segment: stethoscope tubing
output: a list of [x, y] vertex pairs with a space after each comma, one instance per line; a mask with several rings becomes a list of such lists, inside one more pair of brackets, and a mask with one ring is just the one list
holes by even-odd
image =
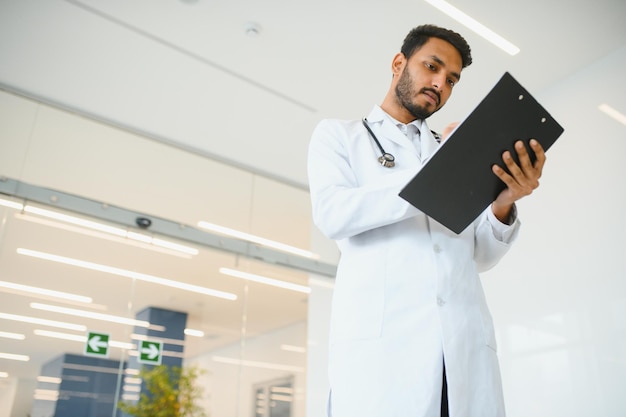
[[373, 132], [369, 126], [366, 118], [361, 119], [363, 124], [378, 147], [381, 153], [381, 157], [378, 157], [378, 161], [383, 167], [391, 168], [395, 166], [395, 157], [391, 154], [385, 151], [376, 136]]

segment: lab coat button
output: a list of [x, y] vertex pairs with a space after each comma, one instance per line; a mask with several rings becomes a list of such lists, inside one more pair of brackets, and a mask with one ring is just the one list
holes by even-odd
[[433, 248], [433, 249], [435, 253], [439, 253], [442, 252], [442, 248], [437, 244], [435, 244]]
[[437, 299], [437, 303], [439, 306], [443, 306], [445, 303], [445, 302], [442, 298], [438, 297]]

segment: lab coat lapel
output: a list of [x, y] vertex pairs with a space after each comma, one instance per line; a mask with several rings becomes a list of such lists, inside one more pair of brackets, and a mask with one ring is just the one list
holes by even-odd
[[401, 132], [395, 124], [393, 120], [389, 118], [379, 106], [375, 106], [367, 117], [368, 120], [373, 131], [385, 147], [383, 140], [386, 139], [392, 141], [403, 148], [414, 154], [419, 158], [419, 153], [416, 148], [414, 143]]
[[391, 120], [385, 118], [382, 123], [381, 130], [383, 136], [391, 140], [404, 148], [417, 155], [418, 153], [413, 142], [405, 135], [398, 128]]
[[424, 120], [420, 129], [421, 153], [421, 160], [424, 165], [440, 146], [434, 137], [431, 131], [428, 127], [426, 122]]

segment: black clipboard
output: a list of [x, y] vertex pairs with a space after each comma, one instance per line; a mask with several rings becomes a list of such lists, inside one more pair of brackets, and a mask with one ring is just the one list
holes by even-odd
[[535, 137], [546, 151], [552, 146], [564, 130], [521, 84], [520, 85], [507, 71], [487, 95], [472, 112], [455, 130], [441, 147], [418, 173], [402, 190], [399, 195], [424, 213], [458, 234], [474, 221], [505, 187], [504, 183], [492, 173], [491, 166], [496, 163], [503, 167], [502, 153], [508, 149], [515, 155], [513, 144], [518, 140], [525, 140], [532, 160], [535, 156], [528, 146], [528, 141]]

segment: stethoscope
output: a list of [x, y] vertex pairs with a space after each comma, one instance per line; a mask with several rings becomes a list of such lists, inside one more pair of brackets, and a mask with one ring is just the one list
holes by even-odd
[[[373, 139], [380, 150], [381, 154], [382, 155], [378, 157], [378, 161], [383, 167], [392, 168], [395, 166], [395, 157], [391, 154], [385, 151], [376, 136], [371, 129], [368, 124], [366, 117], [361, 120], [363, 124]], [[437, 132], [431, 131], [436, 141], [440, 144], [441, 136]]]
[[391, 154], [386, 152], [373, 132], [369, 126], [365, 117], [361, 120], [363, 124], [377, 145], [381, 152], [381, 156], [378, 158], [378, 162], [384, 167], [391, 168], [395, 166], [395, 157]]

